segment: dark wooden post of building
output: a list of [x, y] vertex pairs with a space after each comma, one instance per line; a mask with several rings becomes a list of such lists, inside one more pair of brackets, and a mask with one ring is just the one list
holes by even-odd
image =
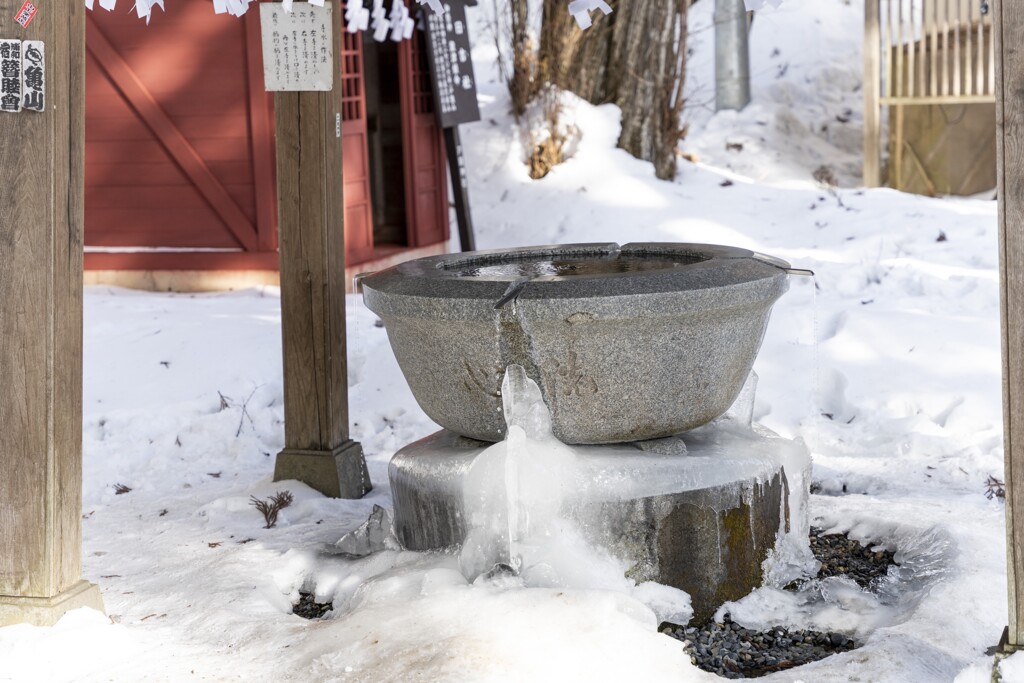
[[44, 41], [46, 72], [45, 111], [0, 112], [0, 395], [0, 626], [23, 622], [46, 625], [56, 622], [67, 610], [85, 606], [103, 609], [99, 588], [81, 579], [82, 300], [84, 136], [84, 3], [76, 1], [43, 8], [25, 30], [14, 21], [22, 0], [0, 0], [0, 38]]
[[1003, 368], [1003, 393], [1009, 607], [1009, 625], [1003, 640], [1004, 649], [1015, 650], [1024, 646], [1024, 511], [1020, 508], [1024, 503], [1024, 52], [1019, 47], [1024, 44], [1024, 2], [1008, 0], [992, 4], [995, 14], [994, 30], [995, 36], [997, 99], [997, 143]]
[[342, 170], [340, 47], [342, 10], [332, 11], [334, 88], [324, 92], [279, 92], [275, 94], [277, 171], [284, 376], [285, 449], [277, 456], [274, 480], [297, 479], [331, 497], [361, 498], [371, 487], [361, 446], [349, 438], [345, 306], [344, 217]]

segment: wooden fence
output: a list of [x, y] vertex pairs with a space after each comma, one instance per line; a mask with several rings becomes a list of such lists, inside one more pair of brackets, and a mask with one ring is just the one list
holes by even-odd
[[896, 138], [892, 149], [896, 155], [902, 154], [902, 119], [904, 106], [947, 104], [992, 103], [996, 100], [995, 57], [992, 27], [992, 4], [999, 0], [865, 0], [864, 91], [865, 95], [864, 138], [865, 149], [864, 181], [867, 186], [881, 185], [882, 107], [890, 107], [890, 129]]

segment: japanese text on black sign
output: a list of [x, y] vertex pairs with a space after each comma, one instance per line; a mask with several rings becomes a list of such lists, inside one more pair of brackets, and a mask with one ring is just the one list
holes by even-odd
[[474, 72], [470, 54], [471, 49], [467, 27], [464, 4], [458, 1], [445, 3], [445, 14], [424, 13], [428, 40], [428, 55], [433, 77], [436, 106], [442, 127], [447, 128], [460, 124], [480, 120]]

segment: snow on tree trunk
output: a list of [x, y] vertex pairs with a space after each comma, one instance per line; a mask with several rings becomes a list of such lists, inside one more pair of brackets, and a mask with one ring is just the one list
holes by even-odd
[[680, 120], [683, 104], [682, 92], [685, 77], [687, 0], [612, 0], [613, 14], [595, 17], [592, 28], [583, 33], [573, 28], [571, 16], [566, 16], [563, 0], [545, 0], [538, 61], [538, 81], [554, 83], [596, 104], [614, 102], [622, 111], [622, 131], [618, 144], [636, 157], [653, 162], [658, 178], [673, 179], [676, 172], [676, 149], [684, 131]]

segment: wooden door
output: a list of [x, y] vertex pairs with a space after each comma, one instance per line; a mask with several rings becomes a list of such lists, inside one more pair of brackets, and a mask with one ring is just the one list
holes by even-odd
[[428, 65], [422, 44], [422, 33], [416, 30], [412, 39], [400, 44], [400, 72], [403, 118], [403, 142], [405, 154], [405, 175], [408, 239], [409, 247], [422, 247], [445, 241], [449, 238], [449, 212], [446, 157], [444, 149], [443, 136], [436, 119]]
[[343, 178], [345, 213], [345, 248], [346, 264], [356, 264], [373, 258], [374, 239], [368, 151], [368, 139], [362, 33], [343, 32], [341, 61], [343, 97], [342, 126], [343, 162]]

